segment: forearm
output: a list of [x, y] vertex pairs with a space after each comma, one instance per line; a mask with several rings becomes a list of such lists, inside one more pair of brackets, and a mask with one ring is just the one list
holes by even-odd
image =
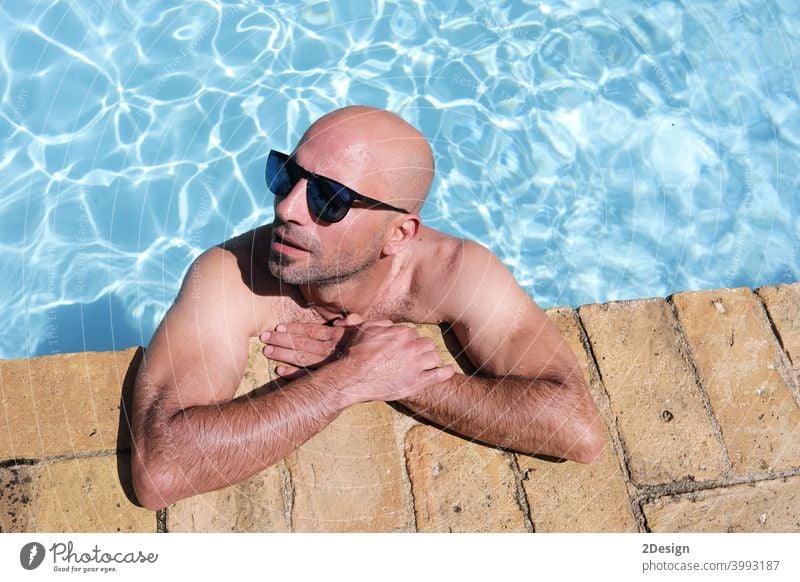
[[195, 406], [174, 412], [169, 411], [166, 406], [153, 406], [137, 440], [134, 463], [135, 481], [141, 502], [150, 508], [159, 508], [193, 495], [235, 484], [281, 460], [334, 420], [343, 408], [335, 392], [324, 388], [325, 384], [308, 377], [299, 379], [276, 390], [250, 398], [239, 399], [216, 405]]
[[532, 453], [591, 463], [602, 450], [603, 433], [594, 403], [582, 383], [566, 384], [558, 382], [515, 378], [489, 378], [456, 374], [451, 380], [427, 388], [401, 403], [423, 417], [465, 436], [521, 452]]

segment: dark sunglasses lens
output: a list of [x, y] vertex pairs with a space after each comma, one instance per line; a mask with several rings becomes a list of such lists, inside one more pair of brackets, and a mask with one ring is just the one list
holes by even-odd
[[350, 209], [351, 203], [351, 198], [347, 189], [329, 182], [323, 179], [309, 181], [308, 188], [310, 209], [317, 218], [330, 223], [338, 222], [342, 220]]
[[275, 153], [271, 153], [268, 158], [267, 163], [266, 178], [269, 189], [277, 196], [287, 196], [299, 179], [299, 172], [293, 172], [293, 164], [290, 160]]

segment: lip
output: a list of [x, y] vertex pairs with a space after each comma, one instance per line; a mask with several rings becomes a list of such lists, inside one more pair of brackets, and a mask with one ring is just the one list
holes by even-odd
[[272, 249], [283, 254], [296, 256], [306, 254], [308, 254], [310, 251], [293, 239], [289, 237], [283, 236], [276, 232], [273, 235], [273, 239], [271, 245]]

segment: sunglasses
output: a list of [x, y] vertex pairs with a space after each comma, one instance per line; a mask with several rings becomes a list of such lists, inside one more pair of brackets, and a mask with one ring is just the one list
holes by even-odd
[[360, 194], [330, 178], [315, 174], [301, 167], [289, 155], [272, 150], [267, 158], [266, 171], [266, 181], [269, 188], [276, 196], [281, 197], [288, 195], [302, 177], [307, 180], [306, 195], [309, 209], [316, 219], [329, 223], [340, 222], [346, 215], [355, 201], [366, 203], [372, 208], [376, 208], [410, 214], [407, 210], [399, 208]]

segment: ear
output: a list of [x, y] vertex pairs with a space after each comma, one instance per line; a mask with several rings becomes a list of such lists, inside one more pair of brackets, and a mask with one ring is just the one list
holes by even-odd
[[420, 217], [416, 214], [404, 215], [402, 221], [397, 223], [390, 229], [391, 233], [382, 250], [383, 256], [391, 256], [396, 254], [403, 250], [413, 239], [419, 231], [421, 223]]

